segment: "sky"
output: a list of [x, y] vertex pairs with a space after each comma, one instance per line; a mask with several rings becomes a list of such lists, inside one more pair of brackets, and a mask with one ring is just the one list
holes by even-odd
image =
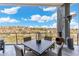
[[[52, 7], [48, 6], [50, 7], [44, 6], [2, 6], [1, 4], [0, 9], [0, 26], [19, 26], [34, 27], [38, 27], [53, 28], [57, 28], [57, 7]], [[76, 15], [76, 16], [72, 18], [71, 22], [70, 26], [71, 24], [71, 28], [78, 28], [78, 15]], [[77, 4], [71, 4], [70, 11], [70, 13], [74, 13], [78, 14], [78, 9], [76, 8], [78, 8]]]

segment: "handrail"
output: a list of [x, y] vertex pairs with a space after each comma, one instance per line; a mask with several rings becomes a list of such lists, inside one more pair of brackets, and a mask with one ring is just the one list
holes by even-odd
[[[1, 34], [30, 34], [35, 33], [33, 34], [37, 34], [38, 32], [32, 32], [32, 33], [0, 33]], [[46, 32], [41, 33], [42, 32], [39, 32], [40, 34], [46, 34]], [[52, 32], [52, 34], [53, 34], [53, 33]]]

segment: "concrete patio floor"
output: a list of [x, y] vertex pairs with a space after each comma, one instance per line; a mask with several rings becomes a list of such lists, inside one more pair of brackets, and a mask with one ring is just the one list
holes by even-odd
[[[62, 52], [63, 56], [79, 56], [79, 46], [75, 46], [75, 49], [73, 50], [68, 49], [67, 46], [64, 45], [63, 50]], [[0, 56], [16, 56], [15, 50], [13, 45], [6, 45], [5, 47], [5, 51], [4, 55], [0, 49]], [[26, 50], [26, 56], [34, 56], [36, 55], [32, 54], [32, 52], [27, 52]], [[53, 56], [50, 52], [47, 54], [44, 55], [46, 56]], [[18, 45], [22, 48], [23, 48], [23, 45]]]

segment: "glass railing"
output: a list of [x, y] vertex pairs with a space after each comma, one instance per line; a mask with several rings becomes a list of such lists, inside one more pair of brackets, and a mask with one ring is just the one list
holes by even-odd
[[73, 44], [76, 45], [77, 45], [79, 40], [78, 39], [78, 29], [71, 29], [70, 32], [70, 37], [73, 38]]
[[[6, 45], [7, 44], [20, 44], [24, 42], [23, 39], [24, 37], [28, 37], [29, 35], [32, 39], [36, 39], [37, 37], [37, 33], [0, 33], [0, 37], [4, 39]], [[56, 36], [57, 38], [57, 33], [41, 33], [40, 37], [42, 38], [40, 39], [44, 39], [45, 36], [51, 36], [53, 41], [54, 39], [55, 41]]]
[[78, 41], [77, 34], [71, 34], [72, 35], [70, 35], [72, 39], [73, 37], [73, 44], [76, 45], [78, 44]]
[[[37, 33], [0, 33], [0, 38], [3, 38], [5, 42], [5, 44], [20, 44], [24, 42], [23, 39], [24, 37], [28, 37], [29, 36], [33, 39], [37, 39]], [[54, 30], [52, 33], [48, 32], [44, 33], [46, 32], [42, 33], [41, 33], [40, 37], [42, 37], [39, 39], [44, 39], [45, 36], [51, 36], [52, 37], [52, 41], [53, 39], [54, 41], [57, 36], [57, 31], [54, 32]], [[70, 34], [70, 37], [73, 38], [73, 41], [75, 45], [79, 44], [79, 34], [78, 36], [77, 31], [74, 32], [73, 30]]]

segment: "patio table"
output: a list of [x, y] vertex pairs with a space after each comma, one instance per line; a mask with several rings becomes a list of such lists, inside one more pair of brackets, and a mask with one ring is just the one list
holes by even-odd
[[42, 38], [41, 43], [37, 43], [35, 39], [22, 43], [27, 47], [31, 49], [31, 50], [36, 52], [38, 55], [42, 55], [46, 50], [50, 48], [50, 47], [54, 42], [47, 40], [43, 40]]

